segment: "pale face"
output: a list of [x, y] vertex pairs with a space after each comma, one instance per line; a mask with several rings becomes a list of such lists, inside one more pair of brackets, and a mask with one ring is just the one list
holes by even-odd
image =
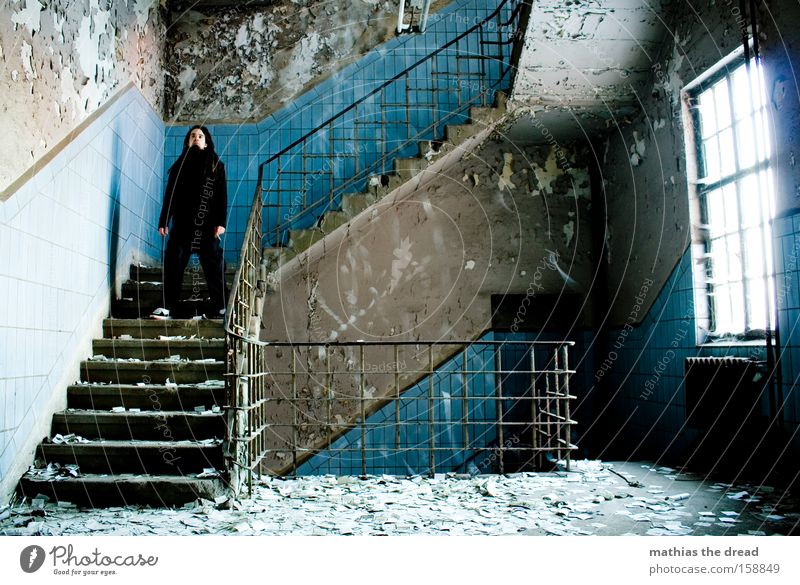
[[202, 130], [198, 128], [191, 130], [189, 138], [189, 146], [196, 146], [202, 150], [206, 148], [207, 144], [206, 142], [206, 138]]

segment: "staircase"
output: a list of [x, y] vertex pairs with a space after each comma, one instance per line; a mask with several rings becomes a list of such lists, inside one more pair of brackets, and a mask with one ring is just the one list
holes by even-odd
[[[223, 456], [224, 419], [222, 409], [225, 400], [224, 375], [225, 340], [222, 320], [192, 319], [157, 320], [120, 317], [149, 313], [161, 303], [160, 269], [133, 266], [130, 279], [123, 287], [123, 298], [112, 303], [112, 317], [103, 322], [103, 337], [93, 341], [93, 357], [82, 362], [80, 380], [67, 389], [67, 410], [54, 414], [51, 435], [38, 446], [34, 464], [20, 481], [19, 491], [31, 499], [42, 493], [52, 499], [91, 507], [136, 504], [159, 506], [183, 504], [200, 497], [212, 500], [227, 493]], [[198, 299], [183, 301], [183, 313], [199, 310], [206, 294], [205, 280], [193, 283], [189, 269], [184, 279], [184, 298], [193, 289]]]
[[501, 92], [496, 92], [493, 106], [470, 107], [469, 112], [469, 122], [462, 124], [451, 124], [446, 126], [444, 140], [421, 140], [418, 147], [419, 153], [417, 157], [397, 158], [393, 161], [394, 172], [383, 175], [373, 175], [367, 179], [365, 191], [342, 194], [340, 208], [324, 211], [318, 218], [314, 227], [305, 229], [289, 229], [288, 245], [264, 248], [264, 257], [269, 271], [287, 263], [293, 258], [311, 247], [339, 228], [348, 224], [354, 219], [400, 187], [413, 179], [421, 177], [439, 161], [451, 153], [466, 152], [469, 148], [468, 144], [473, 138], [492, 129], [505, 119], [507, 114], [507, 96]]

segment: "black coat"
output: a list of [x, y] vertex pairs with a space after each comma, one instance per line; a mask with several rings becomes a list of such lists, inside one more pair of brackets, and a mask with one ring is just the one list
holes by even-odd
[[226, 227], [227, 207], [227, 183], [224, 165], [213, 152], [206, 152], [195, 147], [191, 147], [184, 152], [170, 169], [159, 221], [159, 228], [166, 228], [172, 219], [172, 229], [178, 233], [193, 237], [199, 232], [204, 235], [212, 234], [217, 226]]

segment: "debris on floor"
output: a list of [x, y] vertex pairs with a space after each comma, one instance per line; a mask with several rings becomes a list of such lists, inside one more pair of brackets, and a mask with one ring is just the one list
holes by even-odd
[[[715, 484], [675, 470], [629, 463], [604, 463], [596, 461], [576, 461], [570, 471], [492, 475], [438, 474], [434, 476], [306, 476], [294, 478], [261, 477], [250, 500], [224, 497], [190, 503], [178, 509], [154, 509], [136, 506], [89, 509], [80, 509], [68, 502], [50, 502], [45, 496], [0, 510], [0, 535], [70, 535], [89, 534], [142, 535], [240, 534], [245, 535], [408, 535], [435, 534], [472, 535], [652, 535], [676, 536], [708, 534], [719, 535], [766, 535], [795, 533], [800, 519], [798, 502], [792, 495], [769, 486]], [[197, 477], [217, 477], [218, 471], [210, 467]]]

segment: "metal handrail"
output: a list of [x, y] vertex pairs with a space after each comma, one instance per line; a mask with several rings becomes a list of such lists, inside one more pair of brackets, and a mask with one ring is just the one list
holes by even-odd
[[[507, 21], [499, 25], [508, 26], [520, 15], [529, 13], [530, 0], [503, 0], [492, 13], [438, 49], [430, 53], [343, 109], [259, 165], [257, 184], [246, 229], [244, 235], [237, 269], [229, 296], [225, 320], [226, 356], [226, 426], [225, 455], [231, 487], [238, 492], [247, 484], [248, 491], [252, 492], [253, 470], [260, 462], [254, 460], [254, 447], [238, 438], [251, 435], [256, 423], [247, 415], [252, 400], [258, 396], [264, 382], [256, 373], [260, 370], [266, 348], [277, 343], [259, 340], [261, 309], [259, 300], [266, 293], [266, 268], [262, 264], [263, 217], [263, 180], [265, 167], [310, 138], [416, 68], [429, 61], [451, 46], [496, 18], [510, 1], [517, 4]], [[515, 43], [514, 53], [518, 54], [525, 35], [516, 30], [508, 41], [485, 43], [490, 44]], [[320, 207], [321, 200], [307, 207], [290, 219], [294, 220]], [[402, 145], [371, 165], [375, 166], [403, 147]], [[357, 179], [352, 177], [336, 189], [342, 189]], [[498, 84], [513, 65], [509, 65], [500, 76]], [[482, 99], [487, 92], [485, 88], [477, 97]], [[405, 144], [417, 139], [416, 136], [407, 140]], [[333, 191], [328, 201], [333, 202]], [[454, 344], [473, 343], [461, 341]], [[473, 104], [469, 101], [463, 108]]]
[[[280, 211], [276, 215], [277, 224], [274, 229], [275, 234], [274, 243], [280, 243], [285, 232], [297, 221], [314, 213], [321, 214], [333, 207], [336, 196], [345, 192], [351, 186], [366, 178], [384, 163], [393, 158], [409, 144], [418, 140], [429, 131], [434, 130], [471, 106], [483, 102], [486, 95], [493, 95], [499, 85], [510, 71], [513, 72], [514, 67], [510, 62], [499, 75], [496, 82], [488, 86], [483, 86], [481, 92], [455, 110], [449, 112], [441, 119], [419, 130], [415, 135], [371, 163], [337, 186], [331, 187], [326, 197], [307, 203], [304, 190], [302, 209], [285, 218], [282, 223]], [[333, 127], [336, 122], [369, 100], [426, 63], [432, 62], [435, 57], [496, 18], [509, 2], [516, 4], [508, 19], [496, 25], [499, 30], [509, 26], [520, 14], [529, 12], [530, 2], [526, 0], [502, 0], [498, 6], [487, 16], [437, 49], [416, 61], [340, 111], [301, 136], [259, 165], [259, 178], [263, 177], [263, 169], [290, 152], [296, 147], [308, 143], [311, 138], [329, 127]], [[514, 43], [512, 54], [518, 54], [524, 37], [516, 31], [505, 41], [493, 41], [481, 39], [481, 45], [501, 45]], [[344, 158], [348, 153], [337, 153], [330, 152], [329, 158]], [[275, 207], [279, 210], [282, 206], [280, 201], [275, 205], [267, 204], [267, 207]], [[319, 174], [318, 170], [308, 174]]]

